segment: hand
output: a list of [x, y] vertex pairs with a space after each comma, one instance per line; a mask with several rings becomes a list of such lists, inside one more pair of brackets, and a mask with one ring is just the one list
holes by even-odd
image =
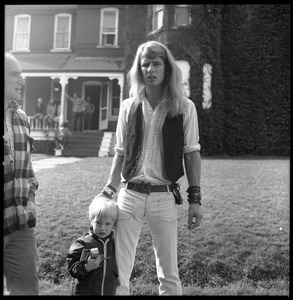
[[97, 258], [91, 259], [93, 258], [89, 257], [86, 265], [85, 264], [85, 268], [88, 272], [89, 271], [96, 269], [100, 266], [101, 261], [104, 259], [104, 255], [102, 254], [101, 254], [96, 257]]
[[201, 207], [198, 203], [194, 203], [189, 205], [188, 214], [188, 229], [191, 230], [199, 226], [200, 226], [201, 222], [203, 218], [203, 214], [201, 208]]

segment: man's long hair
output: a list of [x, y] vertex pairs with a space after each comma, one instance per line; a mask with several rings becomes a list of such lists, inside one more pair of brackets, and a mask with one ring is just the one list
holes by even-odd
[[130, 89], [129, 93], [130, 97], [138, 97], [142, 89], [145, 85], [143, 80], [140, 63], [142, 58], [145, 57], [149, 59], [153, 59], [158, 57], [162, 58], [165, 64], [165, 78], [163, 84], [162, 102], [164, 100], [169, 115], [173, 116], [183, 112], [183, 107], [184, 88], [182, 82], [182, 75], [180, 69], [176, 63], [174, 58], [170, 51], [166, 46], [159, 42], [155, 41], [149, 41], [142, 44], [138, 47], [134, 61], [132, 67], [128, 73], [127, 77]]

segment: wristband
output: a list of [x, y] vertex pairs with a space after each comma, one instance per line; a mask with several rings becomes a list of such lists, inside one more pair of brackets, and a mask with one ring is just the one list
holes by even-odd
[[104, 190], [102, 190], [102, 194], [108, 198], [108, 199], [112, 200], [112, 195], [108, 193]]
[[201, 206], [202, 205], [200, 199], [188, 199], [189, 204], [193, 204], [197, 203], [198, 204]]
[[112, 185], [109, 184], [105, 186], [110, 189], [110, 191], [111, 189], [114, 194], [118, 193], [117, 192], [117, 191]]
[[188, 194], [188, 200], [189, 204], [198, 203], [200, 206], [201, 204], [201, 196], [200, 187], [198, 186], [190, 186], [186, 191]]
[[196, 192], [200, 193], [200, 186], [190, 186], [186, 191], [186, 192], [191, 193], [196, 193]]
[[102, 191], [102, 194], [106, 196], [107, 198], [112, 199], [115, 194], [115, 191], [114, 193], [113, 188], [116, 192], [116, 189], [109, 185], [108, 185], [104, 187]]

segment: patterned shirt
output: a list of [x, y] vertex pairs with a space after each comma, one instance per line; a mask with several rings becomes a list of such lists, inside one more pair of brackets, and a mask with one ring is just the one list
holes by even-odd
[[[171, 183], [167, 178], [164, 169], [164, 154], [162, 134], [162, 129], [167, 113], [167, 111], [162, 101], [153, 109], [149, 103], [145, 96], [145, 90], [143, 90], [141, 94], [142, 107], [144, 123], [142, 150], [135, 174], [130, 181], [136, 182], [140, 181], [149, 182], [154, 185], [167, 184]], [[184, 154], [200, 150], [197, 112], [194, 103], [190, 100], [186, 98], [186, 107], [183, 119], [184, 139], [184, 143], [183, 152]], [[122, 102], [116, 131], [116, 141], [115, 150], [118, 155], [124, 156], [126, 135], [126, 124], [130, 108], [135, 98], [128, 98]]]
[[7, 235], [17, 230], [23, 230], [31, 228], [36, 225], [36, 214], [34, 198], [35, 198], [35, 192], [38, 188], [38, 181], [35, 177], [31, 160], [31, 153], [33, 149], [33, 139], [29, 136], [30, 129], [27, 117], [24, 111], [20, 109], [16, 101], [11, 101], [8, 108], [5, 112], [5, 127], [4, 140], [4, 162], [3, 160], [4, 171], [4, 235]]

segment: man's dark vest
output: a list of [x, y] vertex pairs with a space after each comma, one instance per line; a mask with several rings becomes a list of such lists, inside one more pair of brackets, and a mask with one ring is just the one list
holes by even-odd
[[[183, 115], [180, 114], [174, 117], [166, 117], [165, 120], [162, 131], [163, 135], [164, 157], [164, 166], [166, 174], [171, 183], [175, 183], [178, 179], [184, 175], [183, 164], [182, 165], [184, 140], [183, 125]], [[128, 120], [125, 148], [124, 160], [122, 166], [122, 174], [127, 183], [135, 173], [141, 151], [143, 138], [143, 126], [142, 122], [143, 118], [142, 109], [142, 102], [138, 100], [135, 100], [130, 109]]]

